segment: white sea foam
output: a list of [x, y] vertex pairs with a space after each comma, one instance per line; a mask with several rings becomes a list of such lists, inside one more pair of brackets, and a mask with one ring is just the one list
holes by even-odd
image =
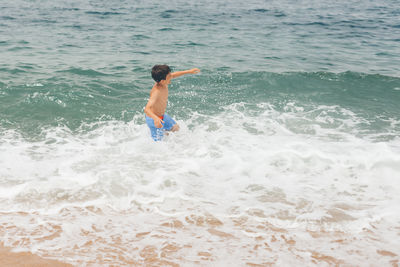
[[[123, 255], [124, 259], [145, 259], [143, 248], [152, 248], [161, 252], [167, 243], [179, 247], [178, 256], [170, 260], [194, 264], [200, 260], [199, 251], [208, 251], [210, 259], [215, 263], [226, 265], [241, 262], [264, 263], [268, 258], [277, 264], [312, 263], [313, 255], [327, 254], [355, 265], [362, 264], [365, 257], [377, 251], [371, 244], [386, 252], [400, 246], [399, 238], [391, 237], [390, 232], [400, 225], [398, 207], [400, 203], [400, 140], [396, 139], [384, 142], [373, 142], [368, 136], [358, 137], [357, 126], [362, 120], [349, 111], [335, 107], [321, 106], [312, 111], [305, 111], [294, 103], [287, 105], [284, 113], [276, 111], [268, 104], [260, 104], [249, 109], [248, 104], [240, 103], [225, 107], [224, 111], [216, 116], [194, 113], [189, 120], [177, 120], [182, 131], [170, 135], [161, 142], [152, 142], [141, 114], [128, 123], [111, 121], [82, 126], [80, 131], [74, 132], [62, 127], [47, 129], [43, 141], [37, 142], [27, 141], [15, 131], [3, 132], [0, 149], [0, 222], [5, 244], [29, 249], [39, 254], [43, 252], [59, 257], [63, 255], [65, 261], [82, 264], [96, 263], [100, 259], [122, 264], [124, 260], [113, 258], [114, 254]], [[359, 240], [338, 245], [331, 242], [338, 237], [331, 233], [343, 233]], [[268, 241], [268, 249], [254, 253], [254, 246], [260, 239]], [[162, 224], [177, 220], [184, 226], [167, 230]], [[318, 238], [310, 236], [310, 230], [326, 234]], [[378, 264], [382, 259], [371, 256], [370, 264]], [[361, 251], [357, 256], [349, 257], [351, 250]], [[321, 245], [328, 241], [332, 244], [321, 250]], [[293, 246], [295, 252], [287, 250], [285, 246]], [[113, 252], [107, 251], [110, 246], [114, 248]]]

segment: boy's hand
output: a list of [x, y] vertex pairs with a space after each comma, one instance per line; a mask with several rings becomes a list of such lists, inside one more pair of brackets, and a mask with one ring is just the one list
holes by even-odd
[[190, 70], [191, 75], [192, 74], [195, 74], [200, 72], [200, 69], [196, 68], [194, 68]]
[[165, 122], [159, 118], [158, 117], [155, 121], [154, 119], [154, 124], [156, 128], [161, 128], [164, 126], [161, 124]]

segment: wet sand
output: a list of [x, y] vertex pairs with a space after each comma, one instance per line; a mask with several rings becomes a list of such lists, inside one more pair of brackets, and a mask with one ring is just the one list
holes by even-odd
[[[71, 233], [65, 232], [61, 226], [51, 223], [44, 225], [42, 223], [24, 230], [23, 226], [28, 224], [0, 226], [0, 236], [8, 239], [8, 244], [30, 250], [33, 246], [39, 251], [37, 255], [27, 252], [14, 252], [0, 243], [0, 266], [138, 266], [228, 266], [227, 262], [234, 266], [294, 266], [303, 264], [309, 266], [358, 266], [367, 261], [370, 265], [399, 266], [399, 255], [396, 244], [390, 245], [392, 237], [381, 236], [380, 232], [388, 227], [377, 223], [369, 225], [372, 230], [366, 228], [356, 232], [345, 232], [341, 230], [327, 230], [322, 226], [317, 229], [289, 228], [282, 228], [270, 223], [263, 218], [256, 220], [245, 215], [234, 218], [219, 218], [209, 213], [185, 215], [181, 218], [166, 217], [159, 214], [148, 212], [149, 217], [141, 217], [147, 212], [123, 213], [114, 213], [110, 210], [104, 211], [89, 206], [85, 208], [66, 209], [59, 215], [65, 223], [67, 217], [63, 213], [82, 215], [73, 218], [85, 218], [77, 223], [83, 227], [74, 230], [75, 235], [66, 242], [62, 237]], [[2, 213], [3, 217], [11, 216], [17, 221], [30, 220], [30, 213]], [[105, 214], [110, 214], [114, 220], [108, 219], [104, 225], [95, 224]], [[124, 222], [130, 226], [130, 230], [122, 235], [114, 230], [125, 226]], [[97, 220], [85, 225], [90, 219], [89, 210]], [[400, 236], [399, 228], [389, 228]], [[50, 259], [46, 257], [72, 263], [72, 265]], [[52, 241], [54, 246], [48, 246]]]
[[34, 267], [72, 267], [72, 265], [53, 260], [43, 258], [28, 252], [12, 252], [12, 249], [5, 247], [0, 243], [0, 266], [17, 267], [15, 266]]

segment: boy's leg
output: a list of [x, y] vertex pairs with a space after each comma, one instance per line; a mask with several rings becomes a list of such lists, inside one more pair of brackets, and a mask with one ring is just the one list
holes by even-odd
[[163, 119], [165, 123], [164, 126], [167, 131], [171, 131], [174, 132], [179, 130], [179, 126], [168, 114], [164, 114], [164, 119]]
[[164, 133], [164, 127], [160, 128], [156, 128], [154, 124], [154, 120], [151, 118], [147, 116], [146, 117], [146, 122], [149, 128], [151, 133], [151, 137], [152, 137], [154, 141], [161, 141], [163, 137]]
[[178, 131], [180, 128], [178, 124], [177, 124], [173, 125], [173, 126], [171, 130], [173, 132]]

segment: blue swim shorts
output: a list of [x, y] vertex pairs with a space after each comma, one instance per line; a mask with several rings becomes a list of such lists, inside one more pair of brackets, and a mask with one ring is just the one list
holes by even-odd
[[176, 123], [169, 115], [165, 113], [162, 119], [165, 122], [161, 124], [164, 126], [161, 128], [156, 128], [154, 124], [154, 120], [146, 115], [146, 122], [149, 128], [150, 128], [151, 136], [152, 137], [154, 141], [161, 141], [164, 135], [164, 133], [166, 130], [168, 131], [172, 129], [172, 128]]

